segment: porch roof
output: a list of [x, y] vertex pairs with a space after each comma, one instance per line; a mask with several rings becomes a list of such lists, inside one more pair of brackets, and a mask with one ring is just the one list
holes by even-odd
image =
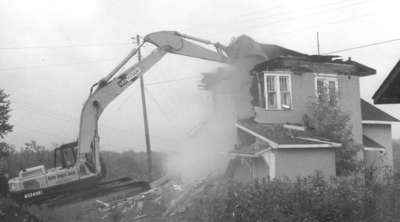
[[[341, 143], [336, 143], [327, 139], [318, 137], [314, 135], [310, 132], [306, 130], [303, 131], [301, 130], [292, 129], [284, 124], [267, 124], [257, 123], [251, 120], [241, 120], [236, 123], [236, 126], [238, 129], [250, 134], [263, 141], [269, 145], [264, 149], [280, 149], [287, 148], [285, 149], [298, 148], [308, 149], [311, 148], [334, 148], [341, 147]], [[261, 150], [254, 150], [254, 152], [258, 152]]]
[[363, 136], [363, 145], [365, 150], [384, 150], [385, 148], [385, 147], [381, 145], [374, 140], [364, 135]]

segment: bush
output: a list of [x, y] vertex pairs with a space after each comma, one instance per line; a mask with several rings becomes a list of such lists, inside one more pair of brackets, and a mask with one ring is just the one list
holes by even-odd
[[243, 184], [233, 180], [221, 179], [215, 186], [202, 194], [194, 203], [186, 215], [187, 221], [196, 221], [255, 222], [259, 221], [272, 222], [332, 222], [383, 221], [399, 221], [400, 215], [400, 184], [392, 182], [384, 185], [374, 184], [366, 186], [357, 179], [333, 179], [327, 183], [321, 176], [317, 175], [293, 182], [282, 180], [276, 180], [266, 183], [254, 182], [250, 184]]

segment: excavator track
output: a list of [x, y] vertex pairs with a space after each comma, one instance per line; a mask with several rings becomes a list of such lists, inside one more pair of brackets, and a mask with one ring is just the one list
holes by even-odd
[[102, 182], [93, 186], [86, 190], [83, 190], [79, 192], [69, 192], [62, 194], [57, 194], [52, 198], [50, 198], [42, 203], [49, 207], [57, 207], [69, 204], [81, 202], [86, 200], [93, 199], [106, 195], [127, 190], [131, 192], [139, 194], [140, 193], [146, 191], [150, 189], [150, 183], [143, 181], [133, 181], [132, 178], [124, 177], [113, 180]]
[[127, 190], [133, 193], [138, 193], [146, 191], [150, 189], [150, 183], [143, 181], [135, 181], [128, 177], [124, 177], [120, 178], [106, 181], [91, 181], [83, 186], [80, 183], [77, 187], [73, 185], [65, 186], [62, 188], [56, 189], [49, 192], [45, 190], [43, 195], [41, 195], [36, 198], [28, 199], [29, 200], [18, 198], [20, 199], [14, 199], [21, 205], [44, 205], [50, 207], [57, 207], [69, 204], [81, 202], [87, 200], [97, 198], [106, 195]]

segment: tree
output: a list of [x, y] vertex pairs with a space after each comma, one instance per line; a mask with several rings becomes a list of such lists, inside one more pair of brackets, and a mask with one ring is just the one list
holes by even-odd
[[[9, 122], [10, 114], [10, 102], [8, 99], [9, 95], [4, 92], [4, 90], [0, 89], [0, 136], [1, 140], [7, 133], [12, 132], [13, 127]], [[2, 156], [6, 156], [13, 152], [14, 151], [13, 147], [4, 142], [0, 142], [0, 157]]]
[[35, 153], [44, 151], [45, 149], [45, 147], [41, 145], [38, 145], [36, 141], [34, 140], [29, 141], [31, 142], [27, 142], [24, 144], [23, 151], [26, 152], [31, 152]]
[[12, 132], [13, 126], [9, 123], [10, 113], [9, 115], [10, 109], [10, 102], [8, 99], [9, 95], [5, 93], [4, 94], [4, 90], [0, 89], [0, 138], [4, 138], [4, 137], [7, 133]]
[[317, 136], [329, 139], [333, 141], [341, 143], [342, 147], [335, 150], [336, 154], [336, 169], [337, 175], [347, 175], [356, 170], [359, 165], [356, 156], [362, 146], [354, 143], [352, 132], [352, 126], [349, 124], [350, 116], [342, 111], [340, 109], [337, 105], [321, 99], [318, 103], [312, 103], [309, 107], [309, 114], [304, 115], [303, 119], [306, 126], [309, 129]]

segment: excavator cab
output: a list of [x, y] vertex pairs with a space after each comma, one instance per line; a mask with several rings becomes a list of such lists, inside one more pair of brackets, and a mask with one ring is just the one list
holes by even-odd
[[55, 168], [59, 167], [64, 168], [69, 168], [74, 166], [76, 162], [77, 158], [77, 142], [74, 142], [70, 143], [64, 144], [54, 150], [54, 166]]

